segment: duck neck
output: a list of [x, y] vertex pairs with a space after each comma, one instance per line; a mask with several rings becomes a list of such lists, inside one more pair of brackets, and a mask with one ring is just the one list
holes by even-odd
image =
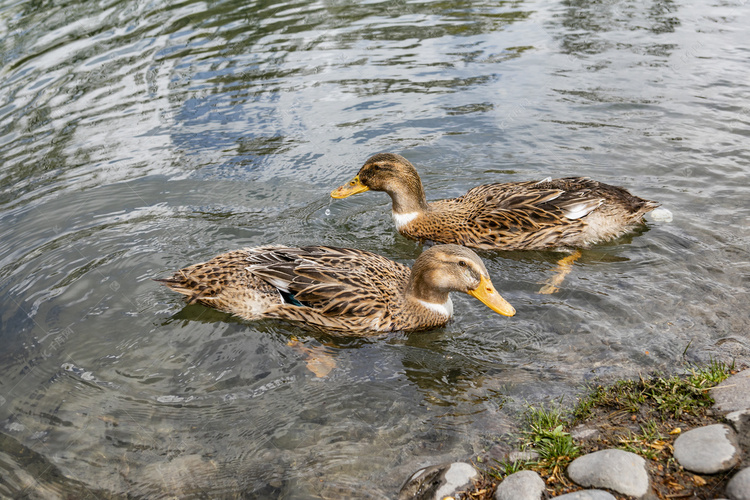
[[410, 278], [405, 290], [406, 300], [416, 306], [430, 310], [448, 318], [452, 316], [453, 308], [451, 300], [448, 292], [439, 288], [434, 285], [435, 281], [433, 274], [438, 273], [437, 269], [423, 268], [422, 263], [418, 260], [415, 264]]
[[392, 200], [392, 210], [394, 215], [416, 214], [420, 214], [426, 211], [428, 207], [423, 187], [420, 180], [417, 178], [408, 180], [397, 189], [387, 191]]

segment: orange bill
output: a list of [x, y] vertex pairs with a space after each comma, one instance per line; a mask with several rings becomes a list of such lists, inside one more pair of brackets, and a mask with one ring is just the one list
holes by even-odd
[[467, 291], [468, 294], [478, 299], [492, 310], [502, 315], [509, 316], [513, 316], [516, 312], [513, 306], [500, 296], [489, 279], [482, 276], [479, 285], [476, 289]]
[[340, 199], [348, 197], [352, 195], [367, 191], [370, 189], [359, 181], [359, 176], [355, 176], [350, 182], [337, 188], [331, 192], [331, 197], [336, 199]]

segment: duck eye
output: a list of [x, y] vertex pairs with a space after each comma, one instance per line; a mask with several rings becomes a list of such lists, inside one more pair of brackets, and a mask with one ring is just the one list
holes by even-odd
[[466, 267], [467, 265], [467, 264], [464, 260], [460, 260], [458, 263], [460, 267]]

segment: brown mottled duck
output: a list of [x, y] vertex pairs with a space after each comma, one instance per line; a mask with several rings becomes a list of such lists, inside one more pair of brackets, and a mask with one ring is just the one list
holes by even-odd
[[370, 157], [350, 182], [335, 189], [330, 195], [334, 198], [343, 198], [369, 190], [386, 192], [392, 198], [392, 214], [397, 230], [406, 237], [423, 242], [451, 243], [484, 250], [576, 250], [570, 255], [560, 260], [555, 274], [539, 292], [552, 294], [570, 271], [575, 260], [582, 255], [579, 249], [623, 235], [643, 223], [643, 215], [657, 207], [658, 203], [633, 196], [625, 189], [582, 177], [573, 177], [521, 182], [487, 184], [475, 187], [457, 198], [427, 202], [421, 180], [414, 166], [405, 158], [397, 154], [381, 153]]
[[548, 250], [580, 248], [615, 238], [642, 224], [644, 214], [656, 208], [660, 204], [631, 195], [626, 189], [582, 177], [573, 177], [522, 182], [485, 184], [471, 189], [463, 196], [428, 203], [417, 170], [408, 160], [398, 154], [382, 153], [369, 158], [352, 181], [335, 189], [330, 195], [334, 198], [343, 198], [369, 190], [386, 192], [392, 198], [392, 214], [397, 229], [402, 235], [415, 240], [457, 244], [482, 250]]
[[455, 245], [438, 245], [424, 251], [416, 260], [412, 268], [367, 251], [323, 246], [312, 246], [300, 248], [270, 246], [244, 249], [222, 254], [204, 263], [195, 264], [175, 272], [171, 278], [157, 280], [173, 290], [186, 295], [189, 303], [198, 303], [234, 314], [245, 319], [274, 318], [304, 325], [314, 329], [358, 335], [379, 332], [423, 330], [443, 325], [452, 317], [453, 308], [449, 293], [456, 291], [474, 296], [494, 311], [507, 316], [515, 314], [514, 308], [501, 297], [494, 287], [482, 261], [472, 250]]

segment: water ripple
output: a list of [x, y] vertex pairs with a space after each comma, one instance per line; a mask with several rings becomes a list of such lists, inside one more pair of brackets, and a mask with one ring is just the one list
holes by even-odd
[[[101, 2], [0, 2], [0, 297], [0, 377], [0, 448], [13, 485], [0, 485], [0, 496], [77, 494], [83, 484], [99, 496], [258, 496], [292, 498], [393, 497], [404, 479], [426, 462], [465, 461], [509, 431], [523, 404], [570, 396], [588, 381], [678, 369], [688, 361], [750, 359], [746, 311], [749, 270], [748, 104], [747, 12], [731, 2], [713, 6], [568, 2], [529, 3], [388, 1], [352, 4], [298, 0], [270, 3], [223, 1], [148, 2], [109, 0]], [[273, 321], [248, 323], [198, 305], [187, 305], [151, 279], [234, 248], [267, 244], [326, 244], [366, 248], [411, 265], [421, 247], [394, 232], [388, 196], [375, 192], [332, 203], [327, 193], [353, 176], [370, 153], [401, 152], [418, 166], [430, 199], [460, 195], [477, 184], [580, 174], [623, 186], [670, 209], [673, 221], [651, 219], [642, 231], [584, 251], [555, 295], [538, 295], [562, 254], [543, 252], [481, 252], [494, 283], [519, 313], [503, 319], [469, 297], [456, 296], [454, 321], [436, 331], [351, 340], [319, 335]], [[32, 494], [18, 479], [43, 468]], [[317, 361], [332, 369], [324, 378], [309, 368]]]

